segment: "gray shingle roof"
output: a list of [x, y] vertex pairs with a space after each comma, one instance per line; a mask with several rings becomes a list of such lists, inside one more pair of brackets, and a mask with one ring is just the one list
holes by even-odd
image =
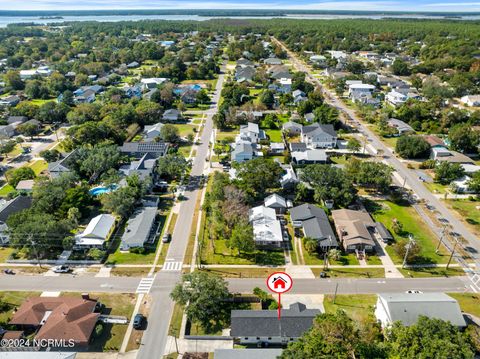
[[300, 303], [294, 303], [287, 309], [281, 309], [281, 319], [278, 321], [278, 315], [276, 310], [232, 310], [231, 315], [231, 335], [234, 337], [272, 337], [276, 336], [285, 337], [291, 337], [295, 338], [299, 337], [312, 326], [314, 318], [321, 313], [319, 309], [306, 309], [305, 305]]
[[121, 240], [121, 249], [128, 249], [134, 247], [139, 247], [143, 246], [145, 242], [149, 239], [151, 232], [152, 228], [154, 224], [157, 212], [157, 207], [142, 207], [136, 211], [128, 221], [127, 226]]
[[24, 196], [20, 195], [8, 202], [3, 205], [0, 209], [0, 221], [5, 223], [9, 216], [22, 210], [30, 208], [32, 204], [32, 198], [29, 196]]
[[312, 218], [307, 220], [303, 222], [303, 229], [305, 237], [307, 237], [319, 240], [319, 245], [326, 247], [337, 247], [338, 245], [335, 235], [326, 215], [325, 213], [323, 219], [321, 216]]
[[458, 326], [466, 326], [466, 324], [457, 301], [444, 293], [384, 293], [378, 295], [383, 305], [386, 305], [391, 322], [400, 321], [407, 326], [412, 325], [416, 323], [420, 315], [443, 320], [448, 321], [452, 324]]

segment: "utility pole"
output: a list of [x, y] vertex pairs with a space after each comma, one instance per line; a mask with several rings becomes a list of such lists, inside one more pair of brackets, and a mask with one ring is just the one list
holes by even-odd
[[28, 237], [34, 251], [37, 261], [38, 264], [41, 269], [42, 267], [41, 262], [38, 255], [38, 252], [35, 246], [37, 246], [36, 245], [35, 241], [33, 241], [31, 233]]
[[443, 238], [444, 238], [446, 232], [447, 224], [444, 224], [443, 229], [442, 227], [441, 235], [439, 241], [435, 250], [435, 253], [438, 254], [440, 246], [443, 242]]
[[455, 242], [449, 258], [448, 262], [446, 266], [447, 271], [450, 265], [457, 246], [459, 242], [459, 241], [456, 235], [454, 235]]
[[405, 268], [405, 267], [407, 263], [407, 258], [412, 245], [415, 243], [415, 242], [412, 236], [410, 234], [409, 239], [409, 241], [406, 247], [406, 250], [404, 258], [402, 265], [402, 269]]

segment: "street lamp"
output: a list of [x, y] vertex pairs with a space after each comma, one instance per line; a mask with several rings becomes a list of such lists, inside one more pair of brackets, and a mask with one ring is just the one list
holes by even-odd
[[407, 263], [407, 258], [411, 248], [415, 243], [415, 241], [412, 235], [409, 235], [409, 241], [406, 246], [406, 249], [402, 265], [402, 269], [405, 268], [405, 267]]

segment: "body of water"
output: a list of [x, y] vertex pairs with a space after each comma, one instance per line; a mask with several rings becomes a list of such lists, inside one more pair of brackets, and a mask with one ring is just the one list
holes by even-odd
[[[434, 16], [409, 14], [395, 15], [389, 14], [383, 15], [379, 14], [371, 15], [347, 14], [291, 14], [293, 15], [279, 16], [238, 16], [233, 17], [227, 16], [216, 16], [184, 15], [102, 15], [80, 16], [65, 16], [61, 19], [41, 19], [40, 16], [0, 16], [0, 27], [5, 27], [9, 24], [18, 23], [28, 23], [43, 24], [80, 21], [114, 22], [123, 21], [158, 20], [167, 20], [178, 21], [185, 20], [204, 21], [212, 19], [221, 18], [248, 19], [256, 18], [261, 19], [283, 18], [298, 19], [323, 20], [364, 18], [373, 19], [395, 18], [412, 19], [442, 19], [445, 17], [439, 16]], [[480, 15], [463, 15], [454, 18], [460, 20], [480, 20]]]

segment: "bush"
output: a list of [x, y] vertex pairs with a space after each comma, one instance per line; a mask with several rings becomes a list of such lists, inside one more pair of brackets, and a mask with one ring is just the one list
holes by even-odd
[[99, 337], [103, 334], [104, 327], [102, 323], [98, 323], [95, 327], [95, 334], [98, 338]]
[[136, 248], [132, 248], [128, 251], [131, 253], [138, 254], [144, 254], [146, 253], [146, 249], [143, 247], [134, 247]]
[[94, 260], [99, 260], [103, 259], [106, 253], [105, 251], [96, 248], [92, 248], [88, 251], [87, 256], [87, 257], [91, 258]]
[[432, 159], [428, 159], [430, 160], [423, 161], [419, 166], [420, 169], [434, 169], [436, 166], [436, 161]]

